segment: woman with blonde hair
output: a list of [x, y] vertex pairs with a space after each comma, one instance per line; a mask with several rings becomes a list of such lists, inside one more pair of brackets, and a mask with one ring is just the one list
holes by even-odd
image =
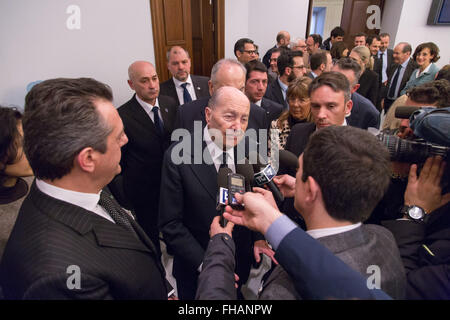
[[271, 124], [271, 129], [279, 129], [278, 145], [279, 149], [284, 149], [288, 137], [292, 127], [298, 123], [307, 122], [311, 121], [310, 103], [308, 90], [309, 84], [313, 81], [307, 77], [302, 77], [296, 79], [290, 83], [287, 92], [287, 98], [289, 109], [282, 114], [280, 116], [277, 120], [273, 120]]
[[358, 62], [361, 67], [361, 75], [359, 81], [359, 87], [356, 92], [370, 100], [375, 106], [378, 104], [379, 80], [379, 75], [372, 70], [374, 63], [373, 57], [371, 57], [370, 50], [365, 46], [358, 46], [353, 48], [349, 56], [351, 58]]

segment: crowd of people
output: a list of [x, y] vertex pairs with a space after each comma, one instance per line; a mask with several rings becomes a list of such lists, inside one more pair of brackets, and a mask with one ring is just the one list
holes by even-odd
[[[428, 41], [414, 48], [406, 41], [391, 45], [389, 34], [371, 35], [355, 33], [351, 47], [342, 28], [336, 27], [324, 42], [318, 33], [291, 42], [289, 31], [278, 32], [275, 45], [260, 59], [258, 47], [249, 37], [237, 40], [234, 47], [235, 59], [217, 60], [208, 77], [191, 74], [191, 59], [187, 50], [176, 45], [167, 51], [167, 67], [172, 77], [161, 84], [155, 66], [147, 61], [134, 61], [128, 68], [128, 85], [135, 92], [129, 101], [115, 109], [110, 86], [90, 78], [46, 80], [33, 86], [26, 97], [24, 114], [10, 108], [0, 107], [0, 297], [7, 299], [245, 299], [241, 289], [249, 279], [251, 267], [261, 261], [263, 254], [270, 258], [271, 268], [262, 279], [259, 300], [335, 299], [450, 299], [450, 199], [446, 158], [450, 149], [420, 162], [394, 160], [387, 147], [368, 128], [405, 140], [415, 138], [408, 119], [397, 119], [394, 112], [403, 106], [431, 107], [449, 112], [450, 102], [449, 64], [440, 69], [435, 64], [440, 58], [438, 45]], [[294, 164], [280, 161], [277, 174], [265, 189], [253, 179], [255, 163], [249, 163], [252, 144], [264, 159], [282, 151], [297, 159]], [[245, 175], [247, 193], [235, 195], [240, 207], [218, 205], [221, 171]], [[173, 260], [173, 276], [176, 280], [176, 289], [169, 283], [162, 261], [162, 243]], [[274, 187], [283, 196], [274, 198]]]

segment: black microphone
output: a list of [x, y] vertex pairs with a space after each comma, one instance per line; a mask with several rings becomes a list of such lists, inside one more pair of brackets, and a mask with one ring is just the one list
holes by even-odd
[[416, 111], [422, 108], [423, 107], [411, 106], [400, 106], [395, 109], [395, 117], [401, 119], [409, 119], [412, 114]]
[[252, 184], [251, 184], [254, 179], [254, 171], [253, 166], [252, 166], [247, 158], [244, 159], [245, 163], [243, 164], [236, 164], [236, 173], [241, 175], [245, 177], [245, 186], [246, 192], [252, 192]]
[[257, 186], [262, 187], [265, 185], [269, 188], [273, 195], [276, 202], [280, 202], [284, 201], [284, 197], [277, 186], [272, 180], [275, 175], [276, 175], [276, 171], [272, 167], [270, 164], [264, 165], [263, 163], [265, 162], [257, 152], [251, 151], [249, 154], [249, 158], [252, 160], [256, 158], [257, 163], [253, 165], [254, 172], [258, 172], [254, 174], [254, 181]]
[[280, 167], [292, 169], [295, 171], [298, 170], [299, 162], [298, 163], [298, 158], [296, 155], [289, 151], [285, 150], [279, 150], [279, 159]]
[[221, 203], [221, 198], [222, 194], [221, 192], [221, 188], [227, 189], [228, 187], [228, 174], [233, 172], [232, 171], [232, 170], [227, 167], [221, 167], [218, 172], [217, 181], [218, 188], [217, 203], [216, 209], [219, 213], [221, 215], [220, 222], [221, 227], [225, 227], [227, 223], [227, 220], [223, 217], [223, 213], [225, 208], [225, 205]]

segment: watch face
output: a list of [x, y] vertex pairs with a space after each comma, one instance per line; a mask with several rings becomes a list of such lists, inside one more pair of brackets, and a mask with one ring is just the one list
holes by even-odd
[[409, 216], [414, 219], [422, 219], [424, 215], [424, 214], [423, 210], [420, 207], [414, 206], [410, 208], [408, 212]]

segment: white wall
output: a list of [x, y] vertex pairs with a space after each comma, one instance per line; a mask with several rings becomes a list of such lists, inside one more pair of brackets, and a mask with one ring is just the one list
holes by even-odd
[[259, 48], [261, 59], [266, 51], [274, 46], [276, 42], [276, 36], [279, 31], [284, 30], [289, 32], [292, 40], [298, 37], [305, 37], [307, 23], [307, 19], [309, 0], [281, 0], [277, 1], [269, 0], [226, 0], [225, 4], [225, 54], [226, 58], [234, 58], [234, 44], [239, 38], [247, 37], [255, 41]]
[[397, 30], [398, 30], [402, 9], [404, 4], [404, 0], [398, 0], [392, 1], [386, 1], [384, 6], [382, 19], [381, 24], [381, 33], [386, 33], [390, 34], [390, 43], [389, 48], [394, 48], [395, 43], [402, 41], [396, 41]]
[[323, 40], [327, 39], [330, 35], [331, 31], [337, 26], [340, 26], [342, 16], [342, 12], [344, 0], [314, 0], [313, 7], [326, 7], [326, 12], [325, 23], [322, 38], [323, 36]]
[[[1, 0], [0, 7], [0, 104], [23, 106], [27, 83], [34, 81], [57, 77], [91, 77], [108, 84], [113, 88], [116, 108], [129, 99], [132, 92], [126, 83], [128, 65], [135, 60], [142, 59], [154, 62], [154, 51], [149, 0], [111, 0], [41, 0], [37, 1], [21, 0]], [[65, 12], [70, 4], [77, 4], [81, 10], [81, 30], [67, 30], [66, 21], [70, 15]]]
[[[433, 42], [437, 44], [440, 49], [440, 54], [441, 58], [436, 64], [441, 67], [450, 62], [450, 26], [429, 26], [426, 24], [431, 6], [432, 0], [408, 0], [403, 2], [403, 7], [399, 19], [398, 28], [394, 38], [396, 43], [403, 41], [409, 42], [412, 46], [414, 50], [420, 43], [427, 42]], [[392, 28], [392, 23], [388, 23], [385, 29]], [[385, 28], [385, 21], [383, 18], [382, 27], [382, 32]]]

